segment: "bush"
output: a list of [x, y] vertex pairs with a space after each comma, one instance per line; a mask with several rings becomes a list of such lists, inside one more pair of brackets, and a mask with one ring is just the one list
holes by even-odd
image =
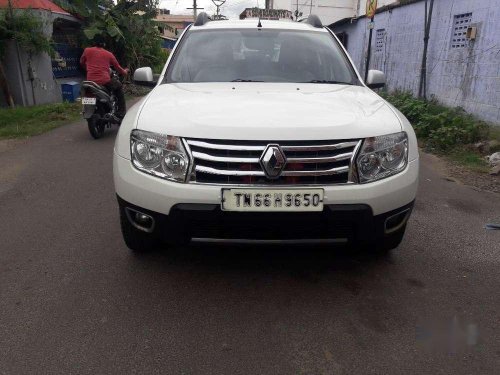
[[125, 95], [127, 96], [138, 97], [144, 96], [148, 94], [152, 89], [151, 87], [147, 87], [133, 84], [134, 83], [129, 83], [131, 84], [124, 84], [123, 86]]
[[476, 142], [488, 138], [489, 127], [485, 122], [478, 120], [460, 108], [451, 109], [440, 105], [434, 101], [426, 101], [414, 98], [411, 93], [405, 92], [396, 92], [392, 94], [383, 94], [383, 96], [404, 114], [412, 124], [419, 139], [423, 141], [428, 148], [443, 151], [448, 151], [455, 147]]

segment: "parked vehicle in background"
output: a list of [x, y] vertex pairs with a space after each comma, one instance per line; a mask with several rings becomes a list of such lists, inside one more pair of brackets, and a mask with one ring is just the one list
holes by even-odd
[[[176, 243], [193, 239], [300, 241], [343, 243], [384, 251], [397, 247], [403, 237], [416, 195], [419, 163], [416, 137], [410, 124], [404, 116], [370, 89], [382, 87], [386, 80], [381, 71], [370, 71], [365, 84], [337, 38], [314, 15], [301, 23], [296, 22], [255, 20], [210, 22], [203, 12], [180, 38], [152, 92], [128, 112], [117, 136], [114, 153], [114, 181], [120, 209], [122, 232], [126, 243], [133, 251], [146, 251], [161, 242]], [[151, 68], [140, 68], [134, 74], [135, 82], [149, 85], [154, 84]]]

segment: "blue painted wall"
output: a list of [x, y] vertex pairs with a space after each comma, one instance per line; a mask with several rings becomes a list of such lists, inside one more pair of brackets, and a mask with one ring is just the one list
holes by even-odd
[[[428, 97], [434, 97], [443, 104], [454, 107], [459, 106], [480, 118], [500, 125], [500, 0], [435, 0], [428, 52], [428, 68], [427, 89]], [[389, 90], [401, 89], [418, 93], [421, 62], [423, 50], [424, 24], [424, 1], [414, 3], [377, 14], [373, 33], [371, 69], [379, 69], [386, 73]], [[356, 21], [334, 27], [333, 32], [346, 32], [348, 36], [348, 50], [360, 72], [364, 72], [368, 39], [367, 18], [362, 18]], [[477, 27], [478, 32], [476, 41], [467, 41], [464, 48], [451, 48], [452, 33], [455, 15], [472, 13], [472, 25]], [[380, 28], [385, 30], [381, 49], [376, 50], [377, 32]]]

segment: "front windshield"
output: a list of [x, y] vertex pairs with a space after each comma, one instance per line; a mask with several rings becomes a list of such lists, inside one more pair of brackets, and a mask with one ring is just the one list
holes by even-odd
[[168, 82], [254, 82], [299, 82], [356, 84], [357, 80], [352, 67], [330, 33], [288, 30], [227, 29], [226, 30], [190, 31], [183, 39], [168, 70], [166, 80]]

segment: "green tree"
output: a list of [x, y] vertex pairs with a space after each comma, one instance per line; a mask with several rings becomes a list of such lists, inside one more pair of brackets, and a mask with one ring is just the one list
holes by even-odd
[[122, 65], [127, 66], [133, 70], [142, 65], [158, 66], [163, 64], [167, 56], [161, 48], [161, 40], [157, 25], [153, 19], [157, 15], [158, 0], [118, 0], [116, 5], [109, 0], [56, 0], [59, 5], [70, 12], [78, 14], [83, 17], [85, 22], [84, 35], [89, 45], [96, 36], [100, 36], [106, 43], [107, 48], [113, 52]]
[[116, 5], [101, 14], [92, 21], [84, 31], [85, 36], [89, 42], [95, 37], [99, 35], [104, 39], [109, 49], [114, 52], [117, 58], [123, 65], [127, 66], [132, 70], [144, 65], [156, 66], [163, 64], [167, 56], [161, 47], [161, 40], [157, 25], [153, 19], [156, 15], [158, 2], [157, 0], [141, 0], [137, 1], [123, 0], [119, 0]]
[[13, 41], [17, 46], [15, 47], [24, 50], [30, 56], [42, 53], [47, 53], [52, 54], [53, 50], [50, 38], [45, 35], [43, 31], [44, 22], [26, 10], [22, 10], [14, 11], [9, 0], [9, 7], [0, 11], [0, 84], [6, 100], [10, 107], [14, 107], [14, 103], [4, 71], [3, 62], [7, 48], [8, 43]]
[[105, 10], [110, 9], [115, 6], [113, 0], [51, 0], [56, 4], [71, 14], [79, 16], [86, 24], [88, 24], [101, 14]]

